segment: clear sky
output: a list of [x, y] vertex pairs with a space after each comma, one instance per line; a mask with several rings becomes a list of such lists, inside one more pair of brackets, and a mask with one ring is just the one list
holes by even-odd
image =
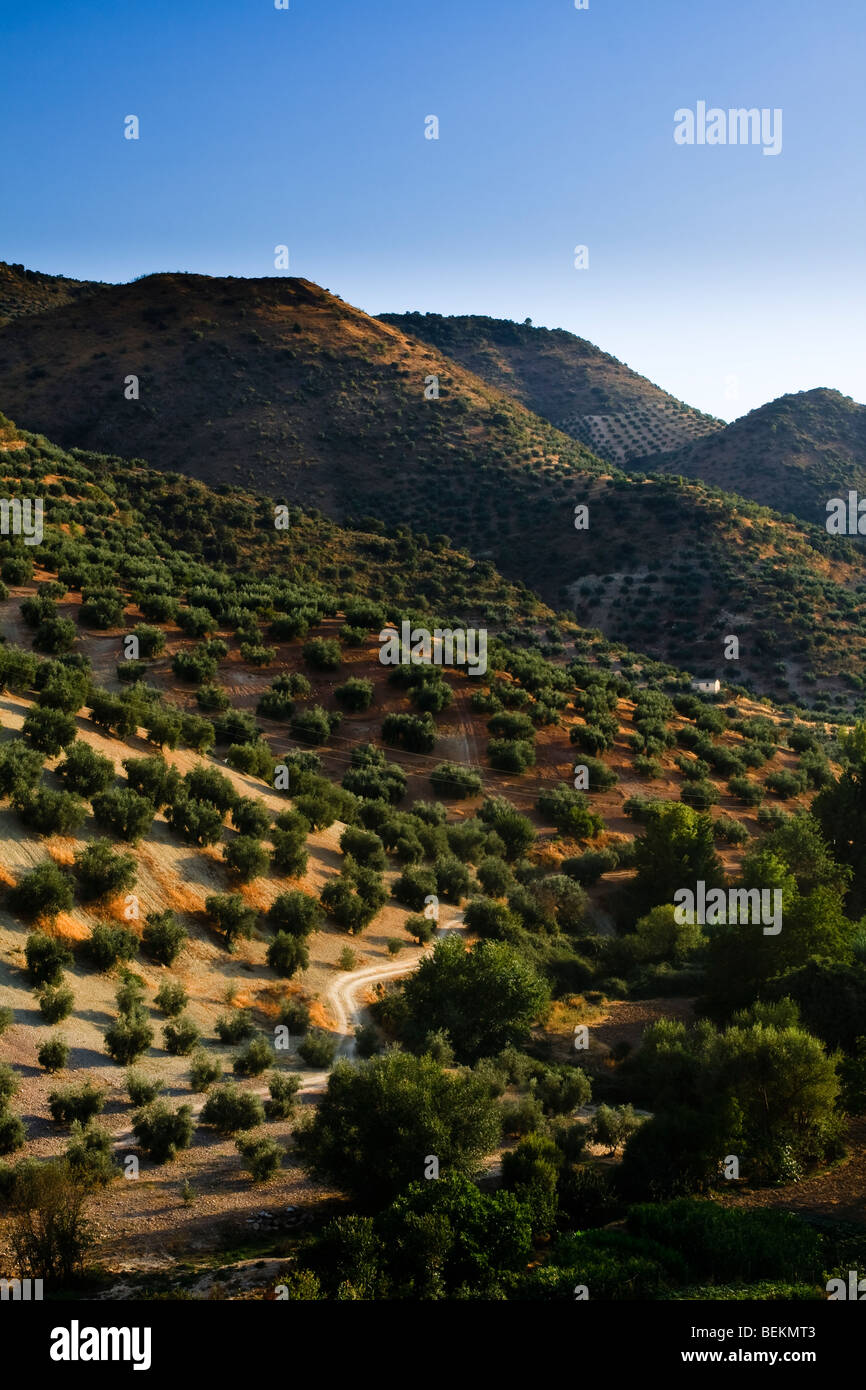
[[[486, 314], [570, 328], [690, 403], [728, 420], [784, 392], [829, 385], [866, 401], [864, 254], [864, 0], [591, 0], [583, 11], [570, 0], [292, 0], [285, 12], [262, 0], [0, 0], [0, 160], [0, 258], [54, 273], [116, 281], [163, 269], [242, 275], [274, 275], [274, 246], [290, 246], [290, 272], [316, 281], [370, 312], [417, 310]], [[673, 113], [702, 101], [710, 107], [782, 108], [783, 146], [775, 158], [753, 145], [676, 145]], [[123, 139], [124, 117], [140, 118], [140, 140]], [[589, 269], [573, 268], [577, 244], [589, 247]], [[439, 140], [425, 140], [425, 117], [439, 118]]]

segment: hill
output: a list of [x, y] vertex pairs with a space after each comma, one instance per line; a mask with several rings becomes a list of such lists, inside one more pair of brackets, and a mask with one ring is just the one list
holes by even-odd
[[[96, 1259], [109, 1270], [107, 1295], [210, 1287], [221, 1249], [248, 1249], [259, 1294], [285, 1270], [260, 1256], [302, 1223], [315, 1236], [331, 1217], [344, 1184], [308, 1161], [297, 1109], [316, 1117], [334, 1090], [326, 1076], [337, 1050], [412, 1068], [414, 1051], [382, 1052], [412, 1020], [412, 1002], [398, 986], [426, 960], [429, 981], [449, 958], [440, 948], [459, 932], [452, 960], [501, 962], [503, 969], [450, 1017], [455, 1032], [491, 1015], [509, 1041], [470, 1071], [456, 1070], [450, 1036], [422, 1019], [428, 1068], [474, 1082], [495, 1120], [477, 1141], [478, 1165], [492, 1181], [529, 1124], [571, 1131], [569, 1153], [595, 1164], [584, 1100], [644, 1101], [623, 1060], [657, 1019], [688, 1021], [705, 970], [702, 932], [659, 932], [667, 881], [688, 868], [660, 854], [661, 882], [637, 868], [637, 842], [654, 800], [677, 803], [683, 853], [735, 878], [753, 838], [777, 827], [805, 873], [827, 866], [786, 813], [804, 808], [838, 766], [837, 730], [801, 722], [728, 688], [718, 702], [695, 697], [685, 676], [582, 630], [460, 551], [410, 535], [352, 529], [294, 507], [282, 531], [269, 498], [236, 487], [217, 490], [108, 456], [61, 449], [0, 419], [0, 465], [6, 498], [43, 497], [45, 529], [38, 546], [11, 534], [0, 539], [0, 1023], [4, 1036], [0, 1146], [4, 1195], [17, 1190], [16, 1158], [73, 1156], [98, 1220]], [[489, 669], [479, 680], [453, 666], [383, 667], [378, 634], [384, 621], [435, 624], [442, 610], [489, 625]], [[813, 945], [794, 931], [761, 967], [796, 969]], [[416, 1145], [403, 1088], [394, 1145]], [[16, 1213], [3, 1199], [0, 1255], [5, 1261]], [[392, 1124], [391, 1086], [384, 1086], [376, 1123]], [[587, 795], [573, 789], [576, 759], [588, 775]], [[528, 981], [533, 1010], [511, 1020]], [[739, 948], [736, 982], [759, 947]], [[576, 1054], [574, 1036], [592, 1025], [587, 1053]], [[91, 1122], [86, 1139], [69, 1124], [74, 1113]], [[141, 1183], [118, 1180], [133, 1157]], [[375, 1003], [369, 994], [386, 982], [399, 988]], [[214, 1092], [233, 1113], [214, 1116]], [[170, 1125], [169, 1150], [154, 1141]], [[141, 1099], [142, 1079], [159, 1099]]]
[[90, 294], [100, 286], [95, 282], [78, 281], [67, 277], [50, 275], [27, 269], [22, 264], [10, 264], [0, 261], [0, 326], [19, 317], [39, 313], [59, 305], [71, 303]]
[[846, 498], [850, 488], [866, 495], [866, 407], [834, 390], [820, 388], [780, 397], [713, 433], [669, 453], [630, 459], [629, 468], [688, 476], [823, 527], [827, 518], [826, 503], [833, 497]]
[[415, 312], [402, 314], [386, 313], [380, 319], [427, 343], [463, 365], [493, 387], [521, 403], [613, 464], [623, 465], [636, 458], [674, 450], [720, 430], [724, 423], [689, 407], [590, 342], [563, 329], [550, 329], [482, 316], [448, 316]]
[[[391, 534], [375, 544], [407, 550], [406, 527], [429, 549], [468, 551], [475, 564], [467, 594], [487, 565], [560, 611], [573, 608], [583, 625], [602, 628], [611, 639], [688, 671], [719, 676], [783, 702], [814, 701], [817, 709], [842, 713], [862, 704], [861, 662], [866, 635], [859, 612], [866, 560], [858, 545], [760, 509], [699, 481], [623, 474], [437, 350], [354, 309], [325, 290], [300, 279], [227, 280], [159, 274], [128, 285], [102, 287], [79, 301], [15, 320], [0, 330], [0, 400], [25, 423], [57, 435], [64, 445], [83, 445], [141, 460], [167, 473], [192, 475], [218, 491], [240, 482], [368, 533], [384, 526]], [[148, 503], [186, 548], [198, 551], [196, 491], [180, 507], [178, 480], [154, 486], [152, 474], [127, 471], [132, 492], [147, 477]], [[211, 555], [235, 555], [241, 532], [235, 520], [215, 528], [212, 514], [203, 529]], [[439, 564], [416, 575], [432, 602], [454, 593]], [[729, 635], [741, 641], [737, 667], [723, 657]], [[575, 507], [588, 506], [588, 528], [575, 530]], [[124, 382], [137, 377], [139, 399], [126, 400]], [[425, 383], [438, 379], [440, 398], [425, 399]]]

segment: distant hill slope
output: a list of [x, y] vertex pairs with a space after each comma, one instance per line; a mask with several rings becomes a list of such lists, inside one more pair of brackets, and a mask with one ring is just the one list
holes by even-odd
[[[616, 641], [698, 674], [716, 674], [783, 701], [797, 699], [845, 711], [863, 702], [866, 623], [859, 612], [866, 587], [866, 555], [858, 544], [782, 518], [697, 481], [627, 476], [433, 348], [354, 309], [310, 282], [289, 279], [237, 280], [161, 274], [124, 286], [101, 287], [84, 299], [11, 322], [0, 330], [0, 403], [23, 424], [50, 432], [67, 445], [83, 445], [202, 480], [219, 491], [234, 482], [369, 530], [384, 523], [400, 580], [400, 563], [412, 568], [437, 610], [451, 605], [447, 563], [433, 571], [426, 557], [436, 546], [468, 552], [479, 569], [462, 573], [466, 598], [494, 564], [509, 583], [497, 597], [506, 605], [522, 585]], [[237, 548], [242, 504], [232, 502], [215, 538], [197, 493], [176, 477], [160, 525], [169, 526], [194, 551], [199, 525], [218, 554]], [[162, 493], [149, 474], [142, 505], [156, 522]], [[723, 655], [726, 636], [741, 638], [736, 676]], [[589, 505], [589, 529], [575, 530], [575, 505]], [[139, 378], [140, 399], [125, 400], [127, 377]], [[344, 562], [363, 585], [363, 558]], [[440, 399], [424, 399], [433, 377], [439, 379]], [[112, 461], [108, 475], [118, 478], [125, 464]], [[423, 537], [420, 552], [406, 528]]]
[[678, 449], [723, 427], [723, 423], [684, 404], [591, 343], [563, 329], [550, 329], [482, 316], [449, 316], [415, 313], [380, 315], [381, 320], [427, 342], [613, 463], [623, 464], [635, 457]]
[[30, 270], [19, 264], [9, 264], [0, 260], [0, 326], [22, 316], [38, 313], [56, 306], [73, 302], [92, 293], [99, 286], [94, 282], [84, 282], [60, 276], [53, 276]]
[[826, 520], [826, 503], [831, 497], [845, 496], [850, 488], [866, 494], [866, 407], [832, 389], [820, 388], [784, 396], [755, 410], [719, 431], [669, 454], [630, 460], [630, 467], [690, 476], [756, 501], [785, 514], [792, 514], [822, 526]]
[[[350, 306], [311, 282], [295, 278], [223, 279], [192, 275], [153, 275], [127, 285], [103, 287], [83, 300], [15, 320], [0, 330], [0, 386], [5, 407], [23, 427], [42, 430], [61, 443], [145, 458], [155, 466], [192, 473], [209, 483], [245, 481], [340, 517], [363, 511], [372, 496], [390, 496], [395, 521], [400, 516], [402, 485], [420, 493], [435, 485], [437, 474], [458, 462], [466, 508], [476, 474], [486, 466], [520, 470], [560, 456], [564, 468], [601, 471], [603, 465], [579, 445], [434, 350]], [[139, 400], [127, 400], [125, 382], [130, 374], [138, 379]], [[438, 379], [439, 399], [425, 398], [435, 389], [432, 378]]]

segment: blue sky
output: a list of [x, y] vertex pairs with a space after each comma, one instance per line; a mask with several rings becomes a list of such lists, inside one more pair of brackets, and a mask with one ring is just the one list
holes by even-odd
[[[56, 273], [118, 281], [159, 269], [242, 275], [274, 275], [274, 245], [290, 246], [290, 272], [316, 281], [370, 312], [413, 309], [481, 313], [567, 328], [593, 341], [689, 403], [729, 419], [783, 393], [824, 384], [866, 401], [862, 75], [866, 13], [862, 0], [593, 0], [580, 12], [571, 0], [291, 0], [289, 11], [276, 11], [272, 0], [37, 0], [0, 2], [0, 156], [3, 170], [0, 258]], [[698, 103], [783, 109], [783, 149], [775, 158], [752, 146], [677, 146], [673, 112]], [[141, 140], [123, 139], [123, 119], [140, 117]], [[589, 246], [589, 270], [574, 269], [575, 245]], [[439, 116], [439, 140], [423, 138], [427, 115]]]

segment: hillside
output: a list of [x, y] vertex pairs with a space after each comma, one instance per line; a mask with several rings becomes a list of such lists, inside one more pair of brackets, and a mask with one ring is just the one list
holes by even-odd
[[723, 423], [684, 404], [588, 341], [560, 328], [554, 330], [482, 316], [449, 316], [415, 313], [379, 315], [382, 320], [433, 346], [506, 395], [518, 401], [613, 464], [623, 465], [637, 458], [678, 449], [721, 429]]
[[[402, 554], [410, 544], [399, 528], [411, 528], [434, 554], [460, 548], [468, 594], [488, 565], [558, 610], [573, 609], [585, 626], [600, 627], [611, 639], [695, 673], [718, 675], [783, 702], [807, 702], [824, 711], [851, 712], [862, 703], [864, 630], [858, 610], [866, 560], [858, 545], [759, 509], [698, 481], [627, 476], [609, 468], [587, 450], [431, 347], [363, 314], [307, 281], [273, 278], [254, 281], [163, 275], [97, 290], [86, 299], [16, 320], [0, 330], [0, 400], [22, 422], [55, 434], [65, 444], [107, 450], [222, 489], [238, 482], [369, 532], [384, 527], [392, 537], [365, 543]], [[148, 502], [186, 548], [217, 557], [239, 553], [238, 506], [214, 536], [212, 517], [199, 535], [198, 494], [148, 475]], [[416, 575], [431, 602], [453, 592], [441, 561]], [[724, 661], [724, 641], [732, 633], [741, 639], [738, 665]], [[589, 506], [589, 528], [575, 530], [575, 506]], [[138, 376], [140, 399], [124, 399], [124, 380]], [[137, 497], [142, 475], [116, 464]], [[424, 382], [436, 375], [441, 398], [424, 399]], [[356, 568], [358, 586], [365, 584], [363, 561]]]
[[[14, 1191], [17, 1158], [69, 1159], [98, 1218], [86, 1296], [193, 1296], [274, 1297], [274, 1282], [295, 1278], [300, 1236], [317, 1239], [354, 1190], [347, 1172], [312, 1162], [304, 1143], [335, 1098], [328, 1070], [341, 1051], [340, 1079], [384, 1076], [375, 1118], [407, 1184], [430, 1143], [411, 1090], [422, 1074], [475, 1089], [471, 1125], [461, 1131], [482, 1182], [480, 1205], [527, 1131], [571, 1136], [560, 1188], [563, 1216], [581, 1230], [619, 1211], [609, 1144], [597, 1143], [589, 1101], [645, 1101], [624, 1060], [656, 1022], [689, 1023], [707, 968], [702, 933], [658, 934], [666, 887], [637, 863], [637, 843], [657, 801], [684, 819], [711, 872], [736, 877], [758, 835], [778, 832], [781, 854], [800, 844], [791, 819], [838, 770], [837, 730], [801, 722], [727, 689], [718, 702], [695, 698], [686, 677], [561, 620], [484, 564], [404, 532], [392, 539], [292, 509], [288, 531], [276, 531], [269, 499], [240, 489], [214, 490], [106, 456], [62, 450], [0, 420], [0, 459], [7, 496], [44, 496], [46, 529], [40, 545], [0, 538], [0, 969], [0, 1148], [3, 1191]], [[489, 670], [478, 679], [455, 667], [387, 668], [379, 659], [378, 632], [384, 621], [434, 624], [441, 610], [489, 624]], [[508, 967], [455, 1010], [450, 989], [416, 1018], [407, 984], [462, 959]], [[813, 944], [794, 931], [782, 956], [739, 951], [733, 989], [742, 992], [743, 968], [795, 971]], [[568, 1188], [576, 1157], [605, 1214]], [[16, 1212], [0, 1214], [0, 1258], [7, 1259]], [[472, 1044], [470, 1031], [492, 1011], [494, 1042]], [[589, 773], [587, 794], [572, 790], [576, 761]], [[363, 1135], [347, 1146], [339, 1134], [340, 1154], [365, 1153]], [[395, 1179], [376, 1170], [385, 1206]], [[584, 1054], [573, 1043], [579, 1028], [593, 1033]], [[439, 1019], [449, 1009], [454, 1046]]]
[[822, 388], [783, 396], [753, 411], [716, 432], [671, 452], [630, 459], [629, 468], [691, 477], [822, 527], [827, 518], [826, 503], [833, 497], [847, 498], [849, 489], [866, 493], [866, 407], [834, 390]]
[[23, 265], [0, 262], [0, 326], [19, 317], [39, 313], [56, 306], [75, 302], [79, 299], [87, 296], [100, 287], [94, 282], [77, 281], [66, 277], [49, 275], [27, 269]]

